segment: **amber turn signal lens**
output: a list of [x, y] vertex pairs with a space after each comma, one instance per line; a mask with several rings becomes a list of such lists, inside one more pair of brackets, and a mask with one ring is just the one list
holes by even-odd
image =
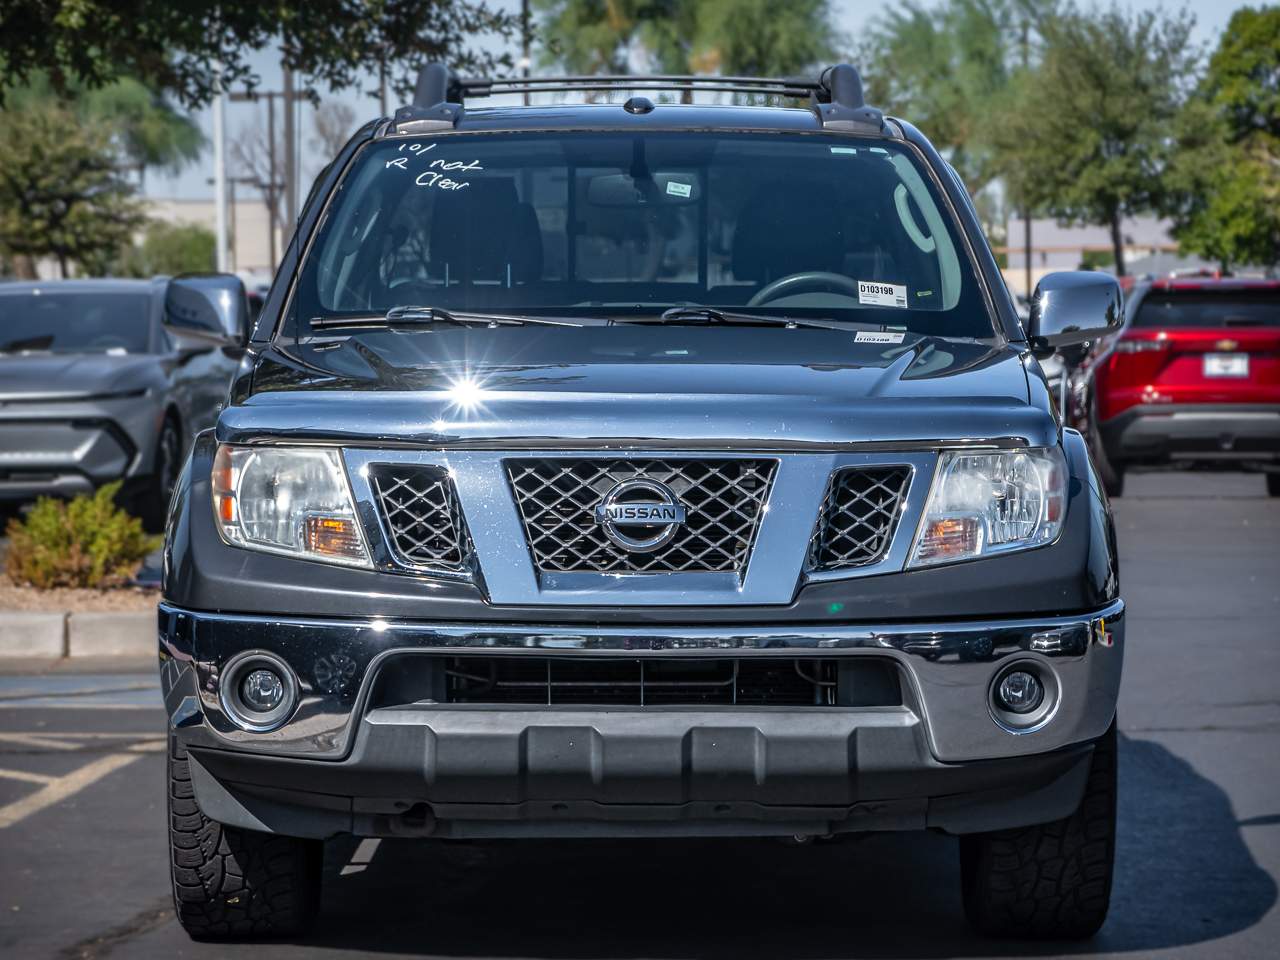
[[216, 454], [211, 475], [212, 493], [218, 518], [224, 523], [233, 523], [237, 520], [234, 487], [234, 472], [228, 447], [220, 446]]
[[932, 560], [971, 555], [977, 551], [981, 534], [981, 523], [977, 518], [944, 518], [931, 521], [924, 528], [917, 553], [919, 559]]
[[362, 542], [354, 521], [344, 518], [310, 516], [304, 520], [304, 531], [306, 548], [312, 552], [334, 556], [362, 558], [364, 554]]

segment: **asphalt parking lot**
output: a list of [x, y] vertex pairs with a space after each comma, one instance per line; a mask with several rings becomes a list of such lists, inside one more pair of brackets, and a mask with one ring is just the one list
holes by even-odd
[[[954, 839], [930, 835], [880, 835], [846, 843], [797, 847], [746, 841], [473, 844], [444, 846], [423, 841], [330, 842], [322, 921], [308, 941], [289, 944], [202, 945], [190, 943], [170, 914], [164, 828], [162, 721], [153, 674], [134, 671], [0, 676], [0, 955], [8, 957], [204, 957], [401, 956], [590, 958], [1053, 956], [1061, 946], [983, 942], [968, 931], [960, 909]], [[1280, 500], [1267, 498], [1260, 477], [1198, 474], [1136, 476], [1117, 505], [1124, 591], [1130, 610], [1126, 671], [1121, 703], [1121, 819], [1118, 875], [1110, 920], [1095, 941], [1070, 948], [1070, 954], [1228, 958], [1275, 956], [1280, 933], [1280, 693]]]

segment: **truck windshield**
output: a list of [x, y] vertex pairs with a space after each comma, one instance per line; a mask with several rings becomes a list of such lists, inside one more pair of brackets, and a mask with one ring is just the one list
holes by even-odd
[[150, 333], [149, 296], [145, 294], [40, 292], [0, 294], [0, 353], [85, 353], [96, 352], [119, 353], [142, 353], [147, 351]]
[[313, 318], [382, 313], [397, 306], [420, 305], [445, 309], [626, 319], [684, 305], [834, 320], [940, 336], [990, 338], [994, 327], [952, 216], [913, 151], [890, 141], [821, 135], [528, 133], [385, 139], [363, 149], [329, 207], [302, 272], [290, 319], [291, 334], [305, 334]]

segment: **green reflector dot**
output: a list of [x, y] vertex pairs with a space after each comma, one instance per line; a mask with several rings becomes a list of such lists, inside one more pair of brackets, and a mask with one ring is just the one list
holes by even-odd
[[844, 603], [834, 602], [828, 605], [828, 613], [835, 614], [841, 612], [844, 607]]

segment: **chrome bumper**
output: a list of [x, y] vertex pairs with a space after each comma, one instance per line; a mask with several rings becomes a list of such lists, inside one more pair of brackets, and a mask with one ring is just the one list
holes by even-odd
[[[611, 727], [661, 713], [667, 723], [684, 717], [690, 730], [706, 726], [714, 713], [717, 729], [756, 729], [745, 757], [759, 751], [759, 731], [749, 722], [762, 708], [645, 708], [507, 709], [420, 703], [396, 704], [370, 700], [380, 671], [398, 657], [468, 653], [643, 658], [742, 656], [801, 658], [874, 657], [891, 660], [900, 670], [904, 696], [902, 707], [764, 708], [795, 732], [816, 728], [839, 716], [848, 754], [877, 729], [908, 727], [921, 741], [921, 754], [944, 764], [1042, 754], [1095, 739], [1106, 731], [1114, 716], [1123, 659], [1124, 604], [1118, 600], [1095, 612], [1069, 616], [927, 624], [816, 624], [748, 630], [737, 627], [559, 627], [552, 625], [453, 625], [372, 620], [349, 621], [215, 614], [159, 606], [159, 636], [163, 687], [172, 729], [188, 747], [234, 751], [268, 757], [340, 761], [350, 756], [358, 739], [390, 724], [428, 727], [436, 759], [448, 751], [451, 731], [459, 737], [476, 736], [462, 714], [501, 717], [503, 730], [489, 729], [501, 752], [531, 748], [530, 731], [593, 727], [593, 715]], [[225, 711], [219, 697], [219, 676], [229, 659], [250, 650], [266, 651], [285, 661], [296, 674], [301, 704], [279, 729], [259, 734], [239, 728]], [[997, 675], [1014, 662], [1033, 662], [1058, 687], [1052, 711], [1032, 728], [1018, 733], [998, 723], [990, 709], [990, 688]], [[781, 729], [764, 754], [786, 764], [787, 735]]]

